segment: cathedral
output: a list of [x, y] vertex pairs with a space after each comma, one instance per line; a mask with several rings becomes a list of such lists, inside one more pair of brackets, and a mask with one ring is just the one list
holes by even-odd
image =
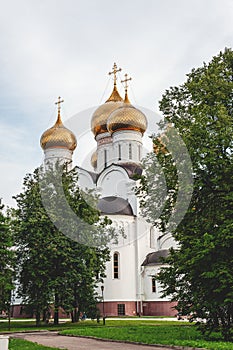
[[[135, 175], [142, 175], [142, 167], [141, 163], [143, 143], [143, 136], [147, 128], [147, 118], [145, 114], [131, 104], [128, 95], [128, 81], [132, 79], [125, 75], [125, 94], [124, 99], [119, 93], [117, 87], [117, 74], [120, 70], [114, 63], [113, 70], [109, 74], [113, 74], [113, 89], [108, 99], [95, 110], [91, 118], [91, 129], [96, 142], [96, 149], [91, 158], [92, 171], [76, 166], [79, 176], [79, 188], [96, 190], [100, 197], [98, 204], [98, 208], [104, 216], [106, 215], [111, 219], [116, 230], [122, 228], [124, 229], [124, 235], [120, 237], [118, 243], [111, 246], [111, 259], [106, 265], [106, 276], [103, 285], [99, 286], [98, 294], [104, 298], [104, 316], [140, 315], [155, 316], [172, 316], [176, 314], [169, 299], [161, 297], [161, 288], [155, 277], [161, 266], [160, 257], [166, 257], [170, 247], [175, 245], [173, 238], [169, 235], [162, 236], [160, 232], [140, 215], [140, 205], [134, 189], [137, 184]], [[58, 98], [58, 116], [55, 124], [41, 135], [41, 146], [44, 152], [44, 164], [52, 164], [58, 161], [66, 163], [71, 167], [75, 166], [72, 162], [72, 157], [78, 141], [72, 131], [65, 127], [62, 121], [60, 109], [61, 99]]]

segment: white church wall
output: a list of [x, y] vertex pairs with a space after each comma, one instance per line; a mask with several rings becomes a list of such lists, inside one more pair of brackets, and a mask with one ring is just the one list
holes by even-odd
[[95, 185], [91, 176], [86, 170], [79, 168], [77, 168], [78, 174], [78, 183], [81, 188], [81, 189], [85, 190], [86, 189], [94, 189], [95, 187]]
[[101, 174], [97, 182], [97, 187], [102, 189], [101, 190], [101, 195], [102, 197], [113, 196], [120, 197], [126, 199], [127, 195], [127, 183], [129, 179], [127, 174], [125, 170], [116, 166], [112, 165], [103, 172]]
[[163, 250], [164, 249], [170, 249], [172, 247], [176, 248], [177, 246], [177, 245], [174, 239], [170, 233], [166, 234], [162, 236], [160, 236], [161, 238], [159, 240], [159, 249]]
[[126, 184], [127, 194], [128, 201], [130, 204], [132, 208], [134, 215], [138, 215], [138, 210], [137, 212], [138, 207], [138, 203], [137, 205], [138, 200], [135, 194], [135, 185], [136, 185], [135, 181], [128, 178], [128, 180]]
[[97, 173], [100, 173], [102, 171], [108, 166], [112, 164], [113, 154], [112, 138], [111, 137], [109, 133], [105, 133], [97, 136], [96, 141], [97, 139], [97, 170], [96, 168]]
[[55, 147], [57, 148], [49, 148], [44, 150], [44, 161], [45, 167], [50, 165], [55, 166], [56, 163], [59, 162], [59, 164], [63, 164], [67, 163], [68, 165], [68, 170], [72, 169], [72, 156], [73, 152], [71, 150], [63, 148]]
[[171, 300], [167, 297], [163, 297], [162, 299], [162, 288], [159, 282], [155, 279], [153, 283], [155, 288], [152, 287], [152, 279], [158, 274], [160, 270], [162, 265], [158, 264], [159, 265], [149, 266], [145, 266], [143, 269], [142, 278], [143, 284], [143, 288], [144, 296], [143, 301], [167, 301]]
[[[113, 221], [113, 225], [119, 229], [123, 227], [126, 238], [120, 237], [117, 245], [111, 246], [111, 261], [107, 263], [106, 268], [107, 279], [105, 281], [105, 300], [110, 301], [125, 300], [123, 301], [137, 300], [142, 301], [144, 298], [144, 281], [142, 281], [141, 270], [142, 270], [141, 265], [145, 259], [147, 254], [154, 251], [150, 246], [150, 225], [142, 218], [120, 215], [109, 216]], [[113, 279], [113, 256], [114, 252], [118, 252], [120, 259], [119, 279]]]
[[[136, 262], [136, 247], [137, 241], [135, 235], [135, 217], [131, 216], [121, 215], [109, 215], [109, 218], [113, 221], [113, 225], [119, 232], [119, 238], [117, 244], [112, 244], [110, 248], [111, 250], [111, 261], [107, 262], [106, 267], [106, 273], [107, 277], [104, 282], [105, 290], [105, 301], [115, 301], [119, 300], [130, 301], [134, 301], [136, 297], [136, 288], [137, 278], [135, 260]], [[114, 272], [113, 268], [114, 264], [113, 257], [114, 253], [119, 253], [119, 278], [114, 278]], [[124, 237], [121, 236], [121, 231], [123, 227], [124, 231]]]
[[109, 145], [104, 145], [98, 148], [97, 151], [97, 173], [100, 173], [105, 168], [112, 164], [113, 155], [112, 154], [112, 146], [111, 144]]
[[[117, 300], [131, 301], [135, 300], [136, 296], [135, 291], [136, 282], [135, 269], [135, 244], [133, 243], [127, 246], [123, 246], [112, 250], [111, 253], [111, 261], [107, 263], [106, 268], [106, 273], [108, 277], [104, 284], [105, 286], [105, 297], [106, 301], [119, 301]], [[113, 255], [116, 251], [119, 255], [119, 278], [114, 278], [113, 273]]]
[[150, 236], [151, 224], [147, 222], [144, 218], [140, 217], [137, 217], [137, 230], [138, 242], [140, 249], [139, 258], [140, 266], [145, 259], [145, 258], [148, 253], [155, 251], [155, 249], [151, 247], [150, 240]]
[[139, 155], [140, 151], [139, 148], [141, 147], [142, 143], [142, 136], [140, 132], [129, 130], [124, 130], [116, 132], [112, 135], [113, 143], [113, 148], [114, 154], [113, 156], [114, 162], [119, 163], [129, 161], [135, 162], [139, 163]]

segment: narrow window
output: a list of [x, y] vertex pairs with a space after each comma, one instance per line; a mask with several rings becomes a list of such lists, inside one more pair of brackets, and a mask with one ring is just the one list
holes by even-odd
[[121, 160], [121, 146], [119, 143], [118, 148], [118, 156], [119, 154], [118, 160]]
[[113, 258], [113, 271], [114, 279], [118, 279], [119, 277], [119, 253], [114, 253]]
[[138, 154], [139, 162], [141, 159], [141, 147], [142, 146], [138, 145]]
[[153, 276], [152, 278], [152, 293], [155, 293], [156, 291], [156, 280]]
[[104, 159], [105, 169], [107, 166], [107, 151], [105, 148], [104, 153]]
[[150, 248], [154, 249], [156, 248], [155, 244], [156, 240], [155, 242], [155, 236], [154, 227], [151, 227], [150, 230]]
[[120, 316], [123, 315], [121, 316], [125, 315], [125, 304], [117, 304], [118, 311], [118, 315]]
[[132, 159], [132, 144], [129, 144], [129, 159]]

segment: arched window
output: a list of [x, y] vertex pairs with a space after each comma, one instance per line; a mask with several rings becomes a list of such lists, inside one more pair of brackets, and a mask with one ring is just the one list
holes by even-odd
[[119, 279], [119, 253], [117, 252], [116, 251], [113, 255], [113, 275], [114, 279]]
[[121, 146], [119, 143], [118, 148], [118, 160], [121, 160]]
[[152, 277], [152, 293], [155, 293], [156, 291], [156, 281], [155, 277]]
[[132, 159], [132, 145], [130, 142], [129, 147], [129, 159]]

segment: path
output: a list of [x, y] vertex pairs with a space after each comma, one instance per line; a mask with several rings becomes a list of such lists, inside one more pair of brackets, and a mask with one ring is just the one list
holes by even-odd
[[131, 344], [114, 342], [104, 341], [86, 338], [77, 337], [61, 336], [56, 332], [36, 332], [32, 333], [19, 333], [11, 334], [11, 337], [20, 338], [34, 342], [47, 346], [56, 347], [60, 349], [75, 350], [123, 350], [121, 349], [128, 350], [170, 350], [175, 348], [170, 347], [150, 346]]

